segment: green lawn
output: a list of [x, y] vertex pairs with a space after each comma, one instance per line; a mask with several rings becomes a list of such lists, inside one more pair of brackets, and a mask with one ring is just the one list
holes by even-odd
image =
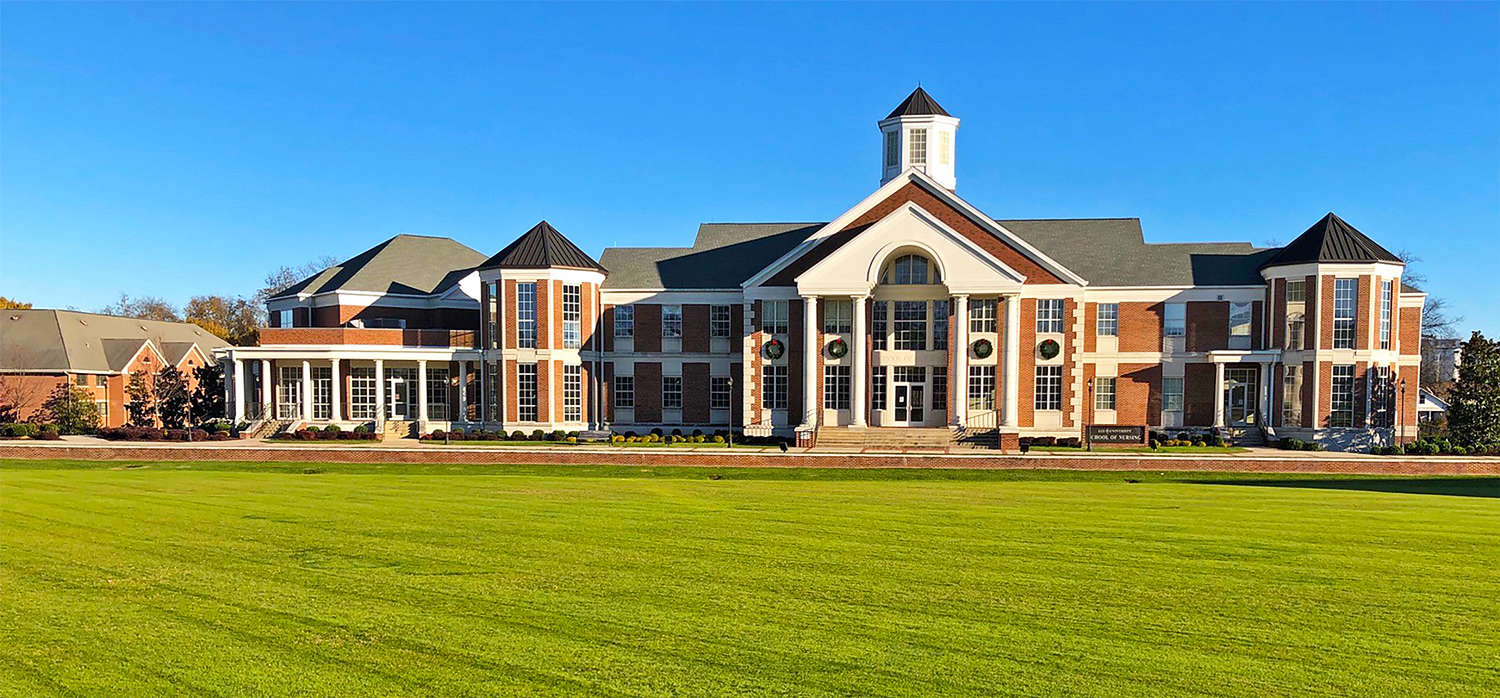
[[0, 463], [0, 695], [171, 696], [1309, 696], [1493, 696], [1500, 687], [1500, 479], [1399, 479], [1025, 471], [873, 471], [520, 466]]

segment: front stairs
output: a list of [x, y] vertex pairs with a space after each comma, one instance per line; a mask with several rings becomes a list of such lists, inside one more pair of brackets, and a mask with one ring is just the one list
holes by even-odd
[[922, 452], [946, 452], [953, 443], [953, 430], [948, 427], [872, 428], [867, 427], [823, 426], [818, 429], [814, 451], [851, 452], [880, 451], [893, 452], [915, 451]]

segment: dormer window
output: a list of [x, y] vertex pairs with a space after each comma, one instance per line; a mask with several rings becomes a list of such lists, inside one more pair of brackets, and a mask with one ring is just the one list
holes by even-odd
[[927, 129], [915, 129], [910, 132], [909, 162], [912, 166], [923, 166], [927, 165]]

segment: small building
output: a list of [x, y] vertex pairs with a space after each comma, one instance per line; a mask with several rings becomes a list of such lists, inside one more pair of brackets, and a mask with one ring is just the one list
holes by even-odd
[[1419, 391], [1417, 410], [1419, 424], [1429, 424], [1445, 419], [1450, 405], [1443, 399], [1424, 388]]
[[140, 370], [150, 379], [166, 365], [174, 366], [183, 373], [190, 387], [196, 387], [195, 368], [218, 362], [214, 354], [229, 344], [196, 324], [147, 320], [65, 310], [29, 309], [0, 311], [0, 404], [13, 405], [21, 420], [30, 420], [59, 384], [69, 383], [89, 390], [101, 412], [100, 426], [120, 426], [126, 423], [126, 385], [131, 374]]

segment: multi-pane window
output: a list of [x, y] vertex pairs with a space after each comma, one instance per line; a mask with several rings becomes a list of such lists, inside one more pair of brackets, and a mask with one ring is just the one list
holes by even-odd
[[729, 376], [712, 376], [710, 384], [710, 409], [717, 410], [727, 410], [731, 408], [732, 402], [732, 382]]
[[995, 406], [996, 366], [970, 366], [969, 370], [967, 391], [968, 397], [968, 406], [970, 410], [993, 410]]
[[564, 348], [577, 348], [581, 346], [581, 285], [565, 285], [563, 287], [563, 314]]
[[939, 131], [939, 163], [943, 165], [947, 165], [951, 163], [951, 153], [952, 133], [948, 131]]
[[1302, 366], [1286, 365], [1284, 368], [1282, 402], [1282, 426], [1301, 426], [1302, 422], [1303, 390]]
[[898, 350], [925, 350], [927, 331], [927, 303], [923, 301], [894, 301], [894, 327], [895, 333], [894, 348]]
[[1096, 333], [1100, 336], [1118, 336], [1118, 315], [1119, 307], [1117, 303], [1101, 303], [1096, 306], [1097, 319], [1096, 324]]
[[926, 380], [926, 375], [927, 367], [919, 366], [897, 366], [893, 368], [893, 381], [897, 383], [924, 383]]
[[872, 333], [872, 348], [878, 350], [883, 350], [887, 348], [888, 324], [888, 301], [876, 301], [873, 303], [871, 329]]
[[667, 338], [680, 338], [682, 335], [682, 310], [680, 305], [665, 305], [660, 307], [662, 308], [662, 337]]
[[1230, 349], [1251, 349], [1251, 343], [1250, 339], [1252, 307], [1252, 303], [1231, 303], [1229, 317], [1229, 333], [1228, 340]]
[[313, 367], [311, 372], [313, 392], [313, 419], [329, 420], [333, 418], [331, 401], [332, 395], [332, 367]]
[[1186, 307], [1184, 303], [1165, 303], [1164, 308], [1163, 334], [1167, 337], [1175, 337], [1186, 336]]
[[1351, 365], [1335, 365], [1332, 369], [1329, 427], [1353, 427], [1355, 373], [1355, 367]]
[[537, 284], [533, 282], [517, 283], [517, 335], [519, 348], [536, 348], [537, 344], [536, 333], [537, 326], [536, 319], [536, 302]]
[[846, 365], [826, 365], [824, 369], [824, 409], [850, 409], [850, 367]]
[[278, 327], [289, 328], [294, 326], [294, 313], [292, 309], [284, 309], [278, 311]]
[[1393, 426], [1392, 411], [1395, 396], [1391, 379], [1390, 367], [1380, 366], [1371, 368], [1367, 376], [1369, 388], [1369, 399], [1370, 411], [1369, 426], [1380, 428], [1388, 428]]
[[761, 324], [762, 332], [770, 334], [789, 334], [789, 314], [788, 301], [779, 300], [762, 301], [762, 316]]
[[350, 371], [350, 418], [356, 420], [363, 420], [374, 419], [376, 415], [377, 391], [375, 372], [374, 367], [353, 367]]
[[1304, 315], [1300, 312], [1287, 317], [1286, 339], [1285, 348], [1288, 350], [1300, 350], [1304, 348], [1305, 321]]
[[887, 385], [886, 368], [882, 366], [877, 366], [872, 369], [871, 385], [871, 410], [882, 410], [886, 409], [887, 403]]
[[1184, 379], [1180, 377], [1164, 377], [1162, 384], [1162, 410], [1170, 412], [1179, 412], [1183, 410], [1184, 394]]
[[711, 305], [710, 310], [710, 337], [717, 338], [727, 338], [731, 336], [731, 305]]
[[278, 369], [280, 379], [277, 386], [277, 419], [294, 419], [301, 416], [301, 383], [302, 375], [300, 366], [283, 366]]
[[930, 283], [938, 283], [936, 276], [929, 274], [929, 262], [924, 256], [908, 254], [898, 257], [892, 264], [889, 270], [890, 274], [883, 282], [899, 285], [924, 285]]
[[426, 386], [429, 418], [438, 421], [447, 421], [449, 417], [449, 369], [445, 368], [429, 368], [427, 375], [427, 382]]
[[75, 374], [74, 379], [74, 384], [78, 386], [88, 386], [88, 374]]
[[842, 333], [846, 334], [852, 332], [852, 302], [845, 300], [831, 300], [824, 303], [824, 325], [823, 332], [831, 334]]
[[1061, 410], [1062, 382], [1062, 366], [1053, 366], [1037, 366], [1035, 373], [1034, 410]]
[[997, 333], [997, 299], [991, 298], [974, 298], [969, 301], [969, 331], [976, 333]]
[[1383, 350], [1391, 349], [1391, 321], [1394, 281], [1382, 282], [1381, 290], [1379, 336], [1379, 348]]
[[614, 379], [613, 404], [618, 409], [634, 409], [634, 376], [616, 376]]
[[763, 406], [769, 409], [788, 409], [788, 367], [784, 365], [769, 365], [764, 367], [762, 382], [762, 400]]
[[1116, 377], [1095, 377], [1094, 410], [1116, 410]]
[[662, 407], [665, 409], [681, 409], [683, 405], [683, 382], [681, 376], [662, 376]]
[[499, 348], [500, 339], [498, 335], [498, 284], [490, 281], [486, 286], [486, 334], [485, 345], [492, 349]]
[[1357, 279], [1336, 279], [1334, 289], [1334, 309], [1332, 343], [1334, 349], [1354, 347], [1357, 286]]
[[483, 397], [484, 407], [483, 414], [490, 420], [500, 420], [501, 388], [499, 377], [502, 363], [495, 361], [485, 362], [484, 368]]
[[564, 365], [564, 384], [563, 388], [564, 402], [564, 412], [563, 417], [565, 421], [573, 422], [582, 421], [582, 384], [581, 365]]
[[948, 330], [949, 300], [933, 300], [932, 305], [933, 314], [932, 345], [932, 350], [946, 350], [948, 346]]
[[1060, 299], [1039, 299], [1037, 305], [1036, 333], [1062, 333], [1064, 329], [1064, 301]]
[[909, 135], [909, 161], [911, 165], [918, 166], [925, 166], [927, 163], [927, 130], [923, 129], [913, 129]]
[[95, 376], [95, 383], [96, 387], [102, 388], [107, 387], [108, 376], [101, 374]]
[[1289, 303], [1305, 303], [1305, 282], [1301, 280], [1290, 280], [1286, 282], [1286, 301]]
[[614, 336], [617, 338], [629, 338], [633, 337], [634, 318], [634, 307], [631, 305], [618, 305], [613, 310]]
[[534, 422], [538, 420], [538, 369], [536, 364], [518, 364], [517, 369], [518, 412], [517, 419], [524, 422]]
[[885, 166], [888, 168], [894, 168], [899, 166], [899, 145], [900, 133], [898, 129], [885, 132]]
[[932, 394], [932, 403], [933, 409], [946, 410], [948, 397], [948, 380], [946, 367], [932, 367], [932, 374], [931, 384]]
[[1305, 325], [1305, 281], [1287, 281], [1285, 285], [1286, 290], [1285, 313], [1286, 322], [1284, 348], [1288, 350], [1300, 350], [1304, 348]]

